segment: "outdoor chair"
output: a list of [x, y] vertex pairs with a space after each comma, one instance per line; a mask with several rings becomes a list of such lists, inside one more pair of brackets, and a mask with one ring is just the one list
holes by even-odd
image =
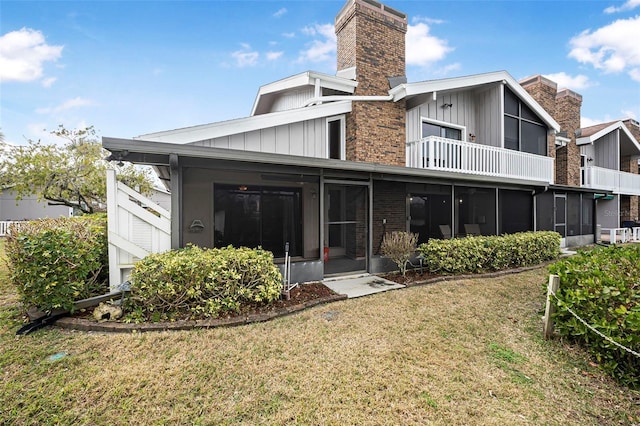
[[467, 236], [480, 236], [481, 234], [479, 224], [464, 224], [465, 232]]

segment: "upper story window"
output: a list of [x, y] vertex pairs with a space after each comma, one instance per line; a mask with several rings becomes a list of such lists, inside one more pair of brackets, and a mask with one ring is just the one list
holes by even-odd
[[540, 155], [547, 156], [547, 127], [534, 112], [507, 88], [505, 86], [504, 93], [504, 148]]
[[462, 140], [463, 130], [462, 128], [453, 127], [444, 123], [422, 121], [422, 137], [434, 136], [457, 140]]
[[327, 154], [329, 159], [345, 160], [345, 120], [344, 116], [340, 116], [327, 119]]

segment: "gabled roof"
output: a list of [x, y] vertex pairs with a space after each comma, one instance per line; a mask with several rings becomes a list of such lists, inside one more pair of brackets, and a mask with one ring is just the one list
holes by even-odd
[[459, 77], [402, 84], [390, 90], [389, 93], [393, 95], [395, 101], [403, 99], [409, 99], [413, 97], [436, 92], [467, 88], [502, 82], [508, 87], [550, 127], [556, 131], [560, 131], [560, 125], [552, 118], [550, 114], [539, 105], [527, 91], [523, 89], [517, 81], [506, 71], [495, 72]]
[[178, 144], [186, 144], [246, 132], [293, 123], [350, 112], [352, 108], [352, 101], [342, 101], [318, 105], [238, 119], [213, 123], [154, 133], [139, 136], [135, 139], [160, 142], [166, 142]]
[[620, 151], [621, 155], [631, 155], [636, 156], [640, 155], [640, 142], [635, 139], [631, 132], [621, 120], [599, 124], [579, 129], [579, 136], [576, 140], [577, 145], [581, 145], [592, 144], [603, 137], [618, 129], [621, 131], [620, 144]]
[[[353, 94], [358, 83], [352, 79], [311, 71], [301, 73], [291, 76], [284, 79], [261, 86], [256, 97], [251, 113], [252, 116], [267, 113], [271, 106], [275, 97], [284, 92], [302, 88], [310, 88], [329, 89], [348, 94]], [[314, 96], [320, 96], [319, 92]]]

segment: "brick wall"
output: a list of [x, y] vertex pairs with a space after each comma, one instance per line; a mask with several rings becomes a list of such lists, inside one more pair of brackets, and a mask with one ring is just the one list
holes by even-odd
[[[403, 231], [407, 231], [406, 192], [406, 184], [397, 182], [374, 181], [373, 192], [373, 200], [375, 207], [373, 214], [373, 254], [378, 255], [384, 232]], [[386, 224], [383, 226], [383, 219], [386, 219]]]
[[[337, 70], [355, 66], [358, 84], [354, 96], [386, 96], [390, 88], [388, 77], [405, 76], [405, 48], [406, 16], [378, 3], [360, 0], [349, 0], [336, 18], [335, 28], [337, 37]], [[406, 119], [405, 100], [399, 102], [383, 101], [354, 101], [352, 111], [346, 118], [346, 159], [352, 161], [369, 162], [382, 164], [404, 166], [406, 161], [405, 153], [406, 135], [405, 123]]]

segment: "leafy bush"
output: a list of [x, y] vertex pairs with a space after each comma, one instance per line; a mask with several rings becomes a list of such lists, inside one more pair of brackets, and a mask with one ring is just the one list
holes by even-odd
[[125, 308], [129, 313], [126, 319], [137, 322], [146, 320], [157, 321], [184, 318], [200, 318], [215, 317], [228, 312], [239, 311], [243, 303], [266, 303], [278, 298], [282, 289], [282, 278], [279, 270], [273, 262], [273, 256], [271, 252], [260, 249], [234, 248], [230, 246], [225, 248], [205, 249], [194, 246], [190, 246], [186, 248], [148, 256], [136, 264], [130, 278], [131, 286], [131, 293], [125, 304]]
[[585, 251], [550, 266], [550, 273], [560, 276], [560, 286], [557, 292], [555, 327], [560, 334], [584, 344], [600, 364], [603, 369], [623, 383], [636, 388], [640, 388], [640, 359], [609, 342], [590, 330], [567, 310], [570, 309], [596, 329], [620, 344], [636, 352], [640, 352], [640, 267], [640, 245], [622, 247], [614, 246]]
[[109, 289], [105, 284], [108, 271], [107, 264], [106, 215], [92, 215], [70, 218], [46, 219], [22, 223], [18, 231], [13, 231], [6, 239], [6, 251], [10, 276], [18, 291], [25, 306], [35, 306], [46, 312], [60, 308], [72, 311], [74, 301], [102, 294]]
[[560, 234], [544, 231], [519, 233], [500, 236], [481, 236], [441, 240], [437, 239], [432, 239], [418, 247], [418, 251], [424, 258], [423, 264], [432, 272], [457, 273], [470, 273], [533, 265], [556, 258], [560, 252]]
[[380, 249], [382, 255], [391, 259], [398, 267], [403, 277], [406, 275], [407, 266], [411, 257], [415, 254], [417, 242], [417, 234], [397, 231], [385, 234]]

